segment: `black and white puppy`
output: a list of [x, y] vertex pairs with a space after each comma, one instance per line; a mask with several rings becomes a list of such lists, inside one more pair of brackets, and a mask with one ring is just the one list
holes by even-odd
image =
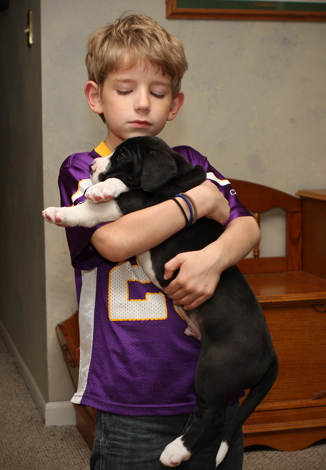
[[[161, 454], [160, 460], [165, 466], [174, 467], [189, 459], [194, 451], [204, 442], [223, 429], [225, 408], [231, 396], [240, 390], [250, 390], [229, 428], [225, 430], [216, 459], [217, 466], [224, 460], [234, 435], [270, 390], [278, 374], [278, 362], [264, 315], [255, 296], [245, 278], [237, 267], [233, 266], [224, 272], [213, 296], [194, 311], [181, 312], [188, 324], [187, 333], [191, 332], [201, 339], [201, 347], [195, 382], [197, 403], [194, 418], [184, 434], [168, 445]], [[75, 207], [49, 208], [42, 213], [46, 219], [52, 222], [60, 219], [63, 226], [80, 225], [90, 227], [102, 222], [115, 220], [124, 214], [152, 205], [172, 197], [201, 183], [206, 177], [205, 172], [201, 166], [194, 167], [157, 137], [136, 137], [123, 142], [109, 158], [96, 159], [90, 168], [93, 182], [100, 181], [88, 190], [94, 202], [114, 198], [98, 205], [88, 201]], [[182, 230], [149, 252], [139, 256], [139, 261], [147, 275], [158, 287], [165, 287], [170, 281], [164, 280], [164, 264], [181, 252], [199, 250], [219, 237], [223, 231], [223, 226], [212, 220], [203, 217], [193, 225]]]

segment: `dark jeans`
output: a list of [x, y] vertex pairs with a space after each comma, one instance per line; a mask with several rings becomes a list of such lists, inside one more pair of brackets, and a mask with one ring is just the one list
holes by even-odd
[[[96, 421], [96, 436], [91, 458], [91, 470], [158, 470], [167, 469], [160, 463], [159, 458], [166, 445], [180, 435], [192, 415], [182, 415], [162, 417], [144, 417], [122, 416], [98, 411]], [[215, 460], [222, 436], [216, 436], [195, 452], [189, 461], [183, 463], [179, 466], [180, 470], [211, 470], [216, 469]], [[243, 437], [242, 430], [239, 430], [233, 441], [225, 459], [218, 468], [218, 470], [241, 470], [243, 461]], [[232, 420], [240, 403], [234, 402], [226, 408], [226, 423]]]

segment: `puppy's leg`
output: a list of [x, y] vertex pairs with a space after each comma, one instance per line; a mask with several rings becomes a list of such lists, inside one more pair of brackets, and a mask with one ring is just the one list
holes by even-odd
[[179, 465], [183, 462], [189, 460], [194, 451], [203, 443], [215, 436], [217, 432], [221, 431], [223, 427], [224, 417], [224, 409], [214, 409], [206, 403], [201, 404], [202, 400], [198, 397], [197, 400], [196, 409], [193, 421], [189, 426], [184, 434], [173, 441], [165, 448], [160, 457], [160, 460], [162, 464], [168, 467], [175, 467]]
[[225, 405], [230, 394], [229, 390], [223, 391], [225, 379], [225, 374], [221, 363], [219, 351], [214, 350], [209, 343], [209, 341], [204, 335], [197, 367], [195, 383], [197, 401], [193, 420], [189, 425], [183, 435], [171, 443], [166, 447], [161, 455], [160, 459], [164, 466], [174, 467], [189, 459], [195, 450], [202, 444], [223, 430], [225, 415]]
[[174, 467], [178, 466], [182, 462], [187, 461], [191, 457], [191, 453], [185, 446], [183, 442], [182, 436], [176, 439], [168, 445], [166, 447], [160, 456], [160, 460], [163, 465], [167, 467]]
[[[81, 226], [88, 227], [92, 227], [100, 223], [113, 221], [121, 217], [122, 214], [114, 200], [121, 194], [130, 190], [122, 181], [116, 178], [111, 178], [103, 182], [98, 183], [88, 188], [85, 195], [88, 200], [76, 206], [70, 207], [50, 207], [44, 210], [42, 214], [46, 221], [65, 227]], [[92, 204], [100, 202], [104, 204]]]
[[90, 228], [102, 223], [116, 220], [122, 216], [122, 214], [117, 205], [114, 199], [100, 204], [94, 204], [89, 201], [85, 201], [85, 202], [76, 206], [68, 207], [49, 207], [42, 212], [44, 219], [49, 222], [65, 227], [81, 226]]
[[85, 193], [85, 197], [90, 201], [95, 203], [108, 201], [108, 200], [117, 198], [120, 194], [129, 190], [129, 188], [120, 180], [116, 178], [110, 178], [102, 182], [97, 183], [87, 189]]

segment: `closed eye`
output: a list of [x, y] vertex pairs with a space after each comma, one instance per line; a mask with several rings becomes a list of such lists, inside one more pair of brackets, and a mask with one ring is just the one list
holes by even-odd
[[131, 90], [117, 90], [117, 93], [120, 95], [127, 95], [131, 93], [133, 91]]
[[151, 92], [151, 94], [155, 97], [159, 99], [163, 99], [165, 96], [165, 94], [155, 93], [156, 92]]

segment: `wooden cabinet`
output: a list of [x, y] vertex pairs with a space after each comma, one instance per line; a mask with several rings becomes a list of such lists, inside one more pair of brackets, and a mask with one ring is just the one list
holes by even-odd
[[[279, 375], [272, 389], [265, 399], [247, 421], [244, 426], [245, 446], [260, 444], [286, 451], [302, 449], [319, 440], [326, 438], [326, 281], [304, 273], [298, 275], [290, 276], [284, 284], [284, 276], [272, 275], [270, 279], [253, 277], [248, 279], [255, 291], [260, 292], [257, 296], [263, 308], [278, 356], [280, 365]], [[298, 286], [298, 277], [303, 284], [301, 292], [293, 292], [293, 288]], [[321, 298], [320, 293], [315, 292], [315, 297], [312, 291], [317, 288], [324, 291], [324, 298]], [[275, 293], [275, 298], [271, 299], [271, 288]], [[268, 288], [269, 293], [263, 293]]]
[[280, 369], [278, 378], [269, 394], [244, 425], [245, 446], [256, 445], [265, 445], [284, 451], [300, 450], [326, 437], [326, 191], [299, 191], [298, 195], [302, 198], [302, 270], [276, 273], [247, 274], [248, 279], [264, 311], [279, 359]]
[[311, 273], [322, 278], [326, 279], [326, 190], [301, 190], [296, 194], [301, 197], [303, 204], [303, 228], [302, 232], [303, 236], [303, 270]]

